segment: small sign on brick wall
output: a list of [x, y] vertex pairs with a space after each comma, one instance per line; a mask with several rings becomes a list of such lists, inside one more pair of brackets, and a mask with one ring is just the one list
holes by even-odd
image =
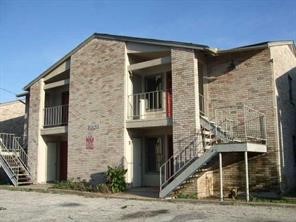
[[87, 135], [85, 139], [86, 147], [86, 149], [91, 150], [93, 150], [95, 147], [95, 143], [94, 130], [95, 132], [98, 128], [99, 130], [99, 124], [93, 122], [91, 123], [87, 126], [87, 131], [88, 131]]
[[92, 135], [88, 135], [87, 137], [86, 135], [86, 149], [90, 149], [90, 150], [94, 149], [94, 145], [95, 141], [94, 137]]

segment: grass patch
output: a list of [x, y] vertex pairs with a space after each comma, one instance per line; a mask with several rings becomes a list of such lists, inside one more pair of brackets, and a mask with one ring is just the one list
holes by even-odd
[[84, 181], [77, 180], [76, 182], [74, 179], [70, 179], [72, 180], [62, 181], [58, 183], [54, 184], [52, 188], [57, 189], [73, 190], [80, 191], [94, 192], [95, 190], [93, 186], [89, 183], [83, 180]]
[[178, 193], [175, 197], [178, 199], [197, 199], [197, 194], [195, 193], [188, 193], [190, 194], [184, 193]]
[[284, 197], [275, 199], [276, 198], [272, 198], [252, 197], [251, 200], [253, 202], [269, 203], [273, 203], [288, 204], [296, 204], [296, 199], [288, 198]]

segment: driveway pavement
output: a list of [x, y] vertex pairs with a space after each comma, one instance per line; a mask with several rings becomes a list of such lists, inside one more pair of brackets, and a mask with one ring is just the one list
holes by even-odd
[[240, 221], [255, 222], [296, 221], [296, 208], [256, 206], [249, 206], [245, 205], [233, 206], [216, 204], [196, 203], [169, 202], [163, 201], [150, 201], [136, 200], [96, 198], [88, 198], [80, 196], [67, 194], [57, 194], [30, 192], [0, 190], [0, 221], [20, 221], [24, 222], [29, 221], [91, 221], [166, 221], [175, 222], [196, 221], [235, 222]]

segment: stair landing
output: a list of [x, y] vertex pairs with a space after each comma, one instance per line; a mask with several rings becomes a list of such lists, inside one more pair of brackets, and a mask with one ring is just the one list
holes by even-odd
[[267, 152], [267, 148], [266, 144], [262, 144], [254, 143], [246, 142], [248, 143], [231, 143], [219, 144], [215, 144], [211, 147], [217, 151], [215, 152], [222, 152], [220, 153], [227, 152], [254, 152], [263, 153]]

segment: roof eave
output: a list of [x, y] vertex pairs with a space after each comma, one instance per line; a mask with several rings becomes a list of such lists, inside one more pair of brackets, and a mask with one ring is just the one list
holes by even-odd
[[262, 44], [264, 45], [254, 46], [250, 47], [238, 48], [223, 50], [219, 50], [218, 49], [217, 54], [222, 54], [236, 52], [242, 52], [247, 51], [260, 49], [267, 48], [268, 46], [268, 44]]
[[112, 40], [130, 42], [134, 42], [146, 44], [151, 44], [165, 46], [177, 47], [188, 48], [199, 50], [208, 50], [209, 48], [208, 46], [204, 45], [199, 45], [190, 43], [186, 43], [170, 41], [161, 40], [153, 39], [149, 39], [133, 37], [123, 36], [104, 34], [94, 33], [89, 37], [72, 50], [59, 60], [42, 73], [36, 78], [24, 87], [23, 90], [26, 91], [35, 83], [45, 76], [59, 65], [68, 59], [77, 51], [90, 41], [95, 38], [105, 39]]
[[223, 50], [217, 50], [217, 54], [222, 54], [236, 52], [241, 52], [245, 51], [256, 50], [270, 47], [274, 46], [287, 45], [294, 45], [294, 41], [290, 40], [286, 40], [284, 41], [276, 41], [266, 42], [261, 44], [249, 46], [235, 48], [231, 49]]
[[205, 50], [209, 48], [209, 46], [205, 45], [196, 44], [183, 42], [171, 41], [154, 39], [144, 38], [132, 37], [126, 36], [112, 35], [108, 34], [94, 33], [95, 37], [103, 39], [114, 40], [118, 40], [126, 42], [133, 42], [145, 44], [150, 44], [162, 46], [178, 47], [194, 49], [203, 50]]

